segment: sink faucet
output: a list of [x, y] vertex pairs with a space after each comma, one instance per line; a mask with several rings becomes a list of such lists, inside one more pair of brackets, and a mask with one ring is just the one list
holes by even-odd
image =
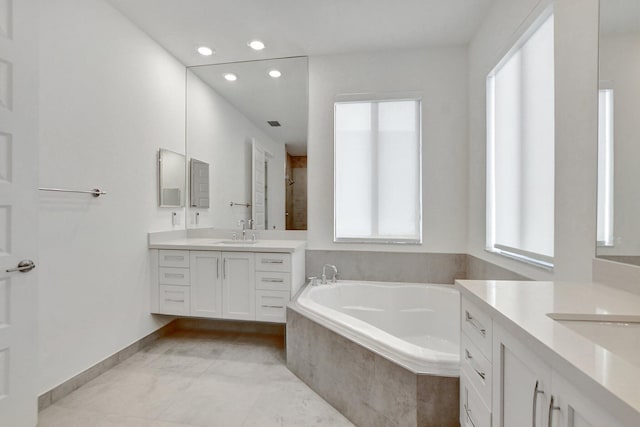
[[325, 264], [322, 269], [321, 284], [327, 284], [326, 277], [325, 269], [328, 267], [332, 269], [333, 270], [333, 274], [332, 283], [336, 283], [338, 274], [337, 266], [329, 264]]
[[253, 219], [249, 219], [247, 220], [249, 228], [249, 229], [253, 230], [254, 221]]
[[242, 219], [238, 221], [238, 223], [242, 228], [242, 239], [243, 241], [246, 240], [246, 223], [244, 219]]

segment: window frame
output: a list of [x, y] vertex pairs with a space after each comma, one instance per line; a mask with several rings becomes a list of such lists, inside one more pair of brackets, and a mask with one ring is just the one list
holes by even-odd
[[[337, 95], [334, 100], [333, 111], [333, 229], [333, 243], [359, 243], [376, 244], [399, 245], [421, 245], [423, 242], [423, 182], [423, 141], [422, 118], [423, 114], [422, 105], [422, 94], [417, 92], [396, 92], [392, 93], [379, 93], [345, 94]], [[418, 105], [416, 113], [418, 121], [418, 195], [418, 222], [418, 239], [412, 239], [369, 237], [338, 237], [337, 234], [337, 172], [337, 134], [336, 123], [337, 105], [341, 104], [395, 102], [399, 101], [416, 101]]]
[[[496, 210], [495, 203], [496, 199], [495, 190], [495, 100], [495, 76], [513, 56], [518, 53], [549, 18], [554, 19], [554, 28], [555, 24], [554, 9], [552, 4], [547, 6], [530, 22], [526, 28], [505, 53], [487, 75], [485, 87], [486, 91], [486, 196], [486, 222], [485, 251], [503, 256], [550, 271], [554, 270], [554, 257], [507, 246], [496, 243], [496, 226], [495, 222]], [[554, 56], [555, 54], [555, 37], [554, 39]]]

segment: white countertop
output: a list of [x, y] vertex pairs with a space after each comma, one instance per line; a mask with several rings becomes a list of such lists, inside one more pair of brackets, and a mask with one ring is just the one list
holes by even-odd
[[231, 240], [230, 239], [214, 238], [174, 238], [165, 240], [159, 239], [154, 239], [154, 241], [149, 243], [149, 249], [156, 249], [183, 250], [205, 250], [235, 252], [274, 252], [291, 253], [306, 248], [306, 241], [302, 240], [260, 240], [256, 243], [239, 243], [225, 244], [220, 242]]
[[[547, 317], [548, 313], [602, 314], [626, 316], [640, 320], [640, 295], [594, 283], [462, 280], [457, 280], [456, 286], [464, 296], [484, 310], [517, 338], [523, 341], [544, 360], [583, 391], [630, 425], [640, 425], [640, 347], [631, 349], [638, 359], [630, 359], [628, 350], [625, 354], [604, 348], [559, 322]], [[620, 340], [624, 344], [628, 344], [629, 333], [640, 334], [640, 328], [621, 330], [617, 333], [615, 329], [609, 330], [608, 340]]]

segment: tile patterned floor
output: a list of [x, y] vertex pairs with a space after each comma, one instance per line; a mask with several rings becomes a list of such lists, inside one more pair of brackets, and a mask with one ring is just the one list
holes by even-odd
[[350, 422], [291, 373], [285, 366], [283, 337], [273, 336], [209, 332], [179, 331], [156, 342], [54, 404], [40, 413], [38, 427], [99, 427], [116, 426], [139, 427], [298, 426], [353, 426]]

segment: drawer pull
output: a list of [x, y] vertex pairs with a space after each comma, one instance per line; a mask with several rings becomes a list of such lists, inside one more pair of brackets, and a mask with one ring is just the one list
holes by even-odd
[[262, 307], [267, 308], [275, 308], [280, 309], [284, 308], [284, 306], [268, 305], [262, 305]]
[[464, 408], [467, 418], [467, 420], [475, 427], [475, 424], [471, 416], [471, 411], [468, 407], [466, 403], [464, 404]]
[[163, 275], [167, 278], [183, 278], [185, 277], [184, 274], [172, 273], [166, 273]]
[[483, 380], [485, 380], [486, 374], [485, 372], [478, 369], [474, 366], [473, 358], [471, 354], [468, 349], [465, 349], [465, 357], [469, 362], [469, 364], [476, 373]]
[[482, 327], [482, 325], [468, 312], [470, 311], [465, 310], [465, 321], [471, 324], [474, 328], [478, 330], [480, 334], [484, 337], [486, 337], [486, 329]]
[[184, 261], [184, 256], [177, 256], [165, 255], [164, 258], [165, 260], [170, 261]]
[[532, 408], [533, 408], [532, 415], [532, 427], [536, 427], [537, 403], [538, 394], [544, 394], [544, 391], [539, 389], [539, 381], [536, 381], [534, 389], [533, 397], [533, 401]]
[[166, 299], [165, 300], [165, 301], [170, 302], [180, 303], [184, 303], [185, 301], [184, 299], [180, 300], [176, 299], [172, 299], [168, 298]]
[[555, 396], [551, 395], [548, 413], [548, 427], [552, 427], [553, 423], [553, 412], [557, 410], [559, 411], [562, 409], [558, 406], [554, 406], [554, 397]]
[[283, 283], [284, 281], [284, 279], [268, 278], [262, 278], [261, 280], [262, 282], [277, 283]]
[[264, 258], [266, 259], [262, 259], [261, 263], [264, 264], [283, 264], [284, 262], [284, 260], [280, 259], [268, 259]]

